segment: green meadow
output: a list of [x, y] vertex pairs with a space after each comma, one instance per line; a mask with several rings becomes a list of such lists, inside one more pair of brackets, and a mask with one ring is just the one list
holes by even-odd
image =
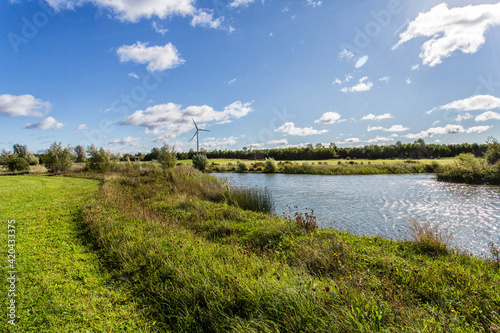
[[[16, 220], [17, 320], [15, 328], [8, 325], [4, 315], [0, 331], [81, 332], [464, 332], [497, 332], [500, 328], [500, 274], [498, 257], [478, 258], [449, 247], [445, 235], [417, 224], [412, 225], [414, 239], [395, 241], [374, 237], [356, 236], [331, 229], [317, 229], [313, 217], [298, 212], [294, 217], [282, 218], [266, 214], [267, 193], [237, 193], [221, 180], [186, 166], [179, 166], [170, 170], [144, 169], [98, 175], [77, 173], [70, 177], [28, 175], [0, 177], [3, 253], [2, 276], [7, 272], [7, 220]], [[1, 298], [7, 302], [7, 292]]]

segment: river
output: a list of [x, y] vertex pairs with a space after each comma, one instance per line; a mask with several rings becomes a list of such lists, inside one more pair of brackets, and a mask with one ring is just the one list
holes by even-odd
[[500, 242], [500, 186], [471, 185], [440, 182], [436, 181], [433, 175], [379, 175], [357, 176], [289, 175], [285, 174], [226, 173], [214, 175], [227, 179], [231, 185], [250, 187], [267, 187], [271, 192], [275, 201], [277, 215], [291, 215], [295, 212], [314, 211], [319, 227], [329, 227], [359, 235], [378, 236], [393, 239], [409, 238], [408, 230], [410, 221], [429, 223], [452, 235], [451, 244], [476, 255], [489, 254], [487, 245], [489, 241]]

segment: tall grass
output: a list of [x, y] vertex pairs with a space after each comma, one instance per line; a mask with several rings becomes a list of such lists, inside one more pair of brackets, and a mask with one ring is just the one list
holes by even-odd
[[261, 212], [271, 214], [274, 210], [274, 201], [271, 192], [266, 188], [262, 189], [257, 187], [251, 188], [234, 187], [230, 187], [228, 193], [228, 201], [233, 204], [243, 209], [250, 210], [257, 212]]
[[449, 243], [451, 238], [451, 234], [445, 234], [445, 232], [441, 230], [437, 229], [437, 227], [432, 227], [426, 223], [421, 223], [414, 221], [410, 221], [410, 229], [413, 239], [413, 243], [417, 249], [425, 253], [436, 254], [445, 254], [449, 252]]

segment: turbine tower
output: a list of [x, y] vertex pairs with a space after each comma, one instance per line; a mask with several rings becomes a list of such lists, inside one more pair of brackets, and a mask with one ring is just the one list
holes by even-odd
[[195, 121], [193, 120], [195, 119], [192, 119], [196, 129], [196, 131], [192, 138], [191, 137], [191, 141], [193, 140], [196, 135], [197, 141], [197, 153], [199, 153], [199, 131], [205, 131], [209, 132], [209, 130], [202, 129], [198, 128], [198, 127]]

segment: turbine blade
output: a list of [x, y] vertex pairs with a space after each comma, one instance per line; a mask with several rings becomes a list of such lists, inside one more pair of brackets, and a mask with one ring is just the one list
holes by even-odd
[[210, 132], [210, 130], [200, 129], [198, 130], [201, 131], [205, 131]]
[[196, 132], [195, 133], [191, 139], [190, 141], [192, 141], [194, 138], [198, 133], [198, 131]]
[[192, 119], [194, 124], [198, 132], [198, 128], [197, 125], [194, 120], [192, 117]]

